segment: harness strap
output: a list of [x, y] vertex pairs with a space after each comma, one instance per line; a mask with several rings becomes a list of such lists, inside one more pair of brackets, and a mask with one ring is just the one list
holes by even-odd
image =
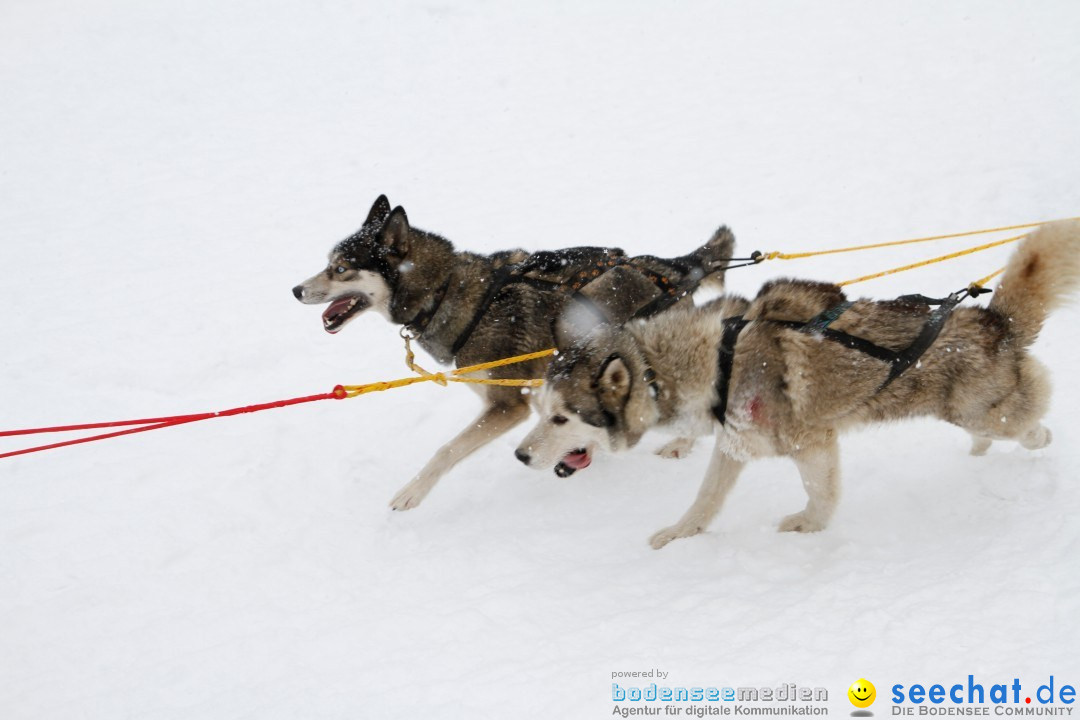
[[446, 295], [450, 282], [450, 276], [448, 275], [446, 280], [436, 292], [430, 308], [426, 310], [419, 311], [411, 320], [404, 324], [413, 334], [418, 336], [426, 330], [431, 320], [438, 311]]
[[716, 386], [718, 399], [712, 410], [713, 414], [721, 425], [725, 424], [731, 372], [733, 364], [735, 343], [741, 331], [749, 322], [741, 316], [735, 316], [724, 320], [723, 324], [724, 328], [718, 353], [718, 372]]
[[828, 327], [855, 303], [852, 301], [845, 301], [828, 310], [824, 311], [809, 321], [805, 324], [804, 331], [809, 333], [818, 332], [824, 332]]
[[497, 295], [505, 286], [513, 273], [510, 267], [504, 266], [494, 272], [486, 293], [473, 315], [468, 324], [452, 345], [451, 354], [455, 357], [475, 330]]
[[629, 319], [632, 320], [651, 316], [659, 313], [691, 294], [694, 288], [686, 288], [676, 294], [663, 294], [645, 305], [635, 312]]
[[819, 334], [826, 339], [843, 345], [851, 349], [855, 349], [881, 361], [892, 363], [897, 356], [896, 352], [878, 345], [863, 338], [829, 328], [818, 330], [807, 330], [808, 323], [789, 321], [768, 321], [809, 334]]
[[942, 301], [938, 308], [933, 311], [920, 332], [913, 342], [893, 359], [889, 375], [878, 389], [878, 393], [899, 376], [919, 359], [938, 337], [945, 322], [953, 310], [965, 296], [961, 293], [954, 293]]
[[[523, 284], [543, 290], [564, 287], [567, 283], [523, 276], [519, 266], [505, 266], [495, 272], [484, 297], [474, 313], [469, 323], [457, 338], [451, 348], [452, 355], [456, 356], [460, 350], [469, 339], [500, 292], [510, 284]], [[580, 300], [588, 300], [583, 296], [575, 292], [574, 297]]]
[[939, 306], [949, 302], [953, 296], [951, 295], [945, 298], [933, 298], [920, 294], [909, 294], [895, 298], [899, 302], [918, 304], [924, 304], [930, 306]]

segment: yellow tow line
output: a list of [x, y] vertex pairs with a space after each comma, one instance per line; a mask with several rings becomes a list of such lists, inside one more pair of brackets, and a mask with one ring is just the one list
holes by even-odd
[[[542, 385], [542, 379], [500, 379], [467, 377], [473, 373], [550, 356], [557, 352], [553, 348], [459, 368], [448, 372], [431, 373], [417, 364], [410, 342], [412, 338], [403, 330], [401, 334], [406, 345], [406, 364], [417, 376], [358, 385], [339, 386], [334, 390], [344, 399], [424, 382], [434, 382], [445, 387], [449, 382], [533, 388]], [[754, 254], [755, 262], [760, 263], [769, 260], [790, 260], [906, 245], [1020, 229], [1035, 228], [1051, 221], [1044, 221], [894, 241], [796, 253], [772, 252]], [[1021, 234], [913, 263], [839, 282], [838, 286], [846, 286], [950, 260], [1019, 241], [1029, 234]], [[1004, 271], [1004, 267], [971, 283], [969, 287], [981, 288]], [[1080, 220], [1079, 216], [1066, 220]]]

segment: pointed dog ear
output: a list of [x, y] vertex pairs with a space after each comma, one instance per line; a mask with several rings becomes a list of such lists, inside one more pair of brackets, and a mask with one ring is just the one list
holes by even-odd
[[616, 355], [609, 358], [601, 371], [597, 384], [602, 393], [616, 400], [620, 401], [628, 395], [630, 384], [630, 373], [625, 363], [621, 357]]
[[365, 225], [377, 224], [379, 226], [383, 225], [391, 212], [391, 207], [386, 195], [380, 195], [373, 204], [369, 212]]
[[398, 206], [390, 213], [380, 234], [381, 241], [391, 252], [400, 257], [404, 257], [408, 253], [410, 228], [408, 219], [403, 207]]

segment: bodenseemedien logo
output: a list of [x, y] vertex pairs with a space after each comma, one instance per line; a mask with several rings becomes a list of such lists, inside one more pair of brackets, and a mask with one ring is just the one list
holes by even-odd
[[[713, 685], [659, 685], [654, 682], [644, 686], [628, 685], [612, 682], [611, 686], [612, 714], [625, 718], [638, 715], [690, 718], [700, 718], [726, 716], [828, 716], [828, 690], [823, 687], [801, 686], [795, 683], [783, 683], [778, 686], [740, 687]], [[651, 674], [633, 673], [632, 677], [659, 677]], [[623, 678], [624, 673], [614, 672], [613, 677]]]

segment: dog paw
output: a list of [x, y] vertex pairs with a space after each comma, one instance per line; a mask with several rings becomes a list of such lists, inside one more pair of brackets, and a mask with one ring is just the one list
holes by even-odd
[[990, 448], [993, 442], [990, 438], [980, 437], [977, 436], [972, 438], [972, 445], [969, 453], [973, 456], [984, 456]]
[[820, 531], [824, 529], [826, 524], [820, 520], [812, 517], [804, 511], [784, 517], [779, 526], [779, 532], [799, 532], [803, 533]]
[[679, 459], [687, 457], [691, 452], [695, 443], [695, 438], [687, 438], [681, 437], [674, 439], [655, 451], [655, 454], [663, 458], [670, 459]]
[[432, 486], [414, 481], [408, 484], [399, 491], [390, 502], [390, 507], [396, 511], [403, 511], [412, 509], [418, 507], [430, 490]]
[[1036, 450], [1044, 448], [1052, 442], [1052, 432], [1046, 427], [1041, 425], [1037, 428], [1029, 432], [1022, 437], [1020, 441], [1022, 446], [1029, 450]]
[[661, 530], [653, 535], [650, 539], [649, 543], [653, 549], [659, 549], [665, 546], [673, 540], [680, 538], [690, 537], [699, 533], [703, 530], [697, 526], [686, 526], [676, 525]]

